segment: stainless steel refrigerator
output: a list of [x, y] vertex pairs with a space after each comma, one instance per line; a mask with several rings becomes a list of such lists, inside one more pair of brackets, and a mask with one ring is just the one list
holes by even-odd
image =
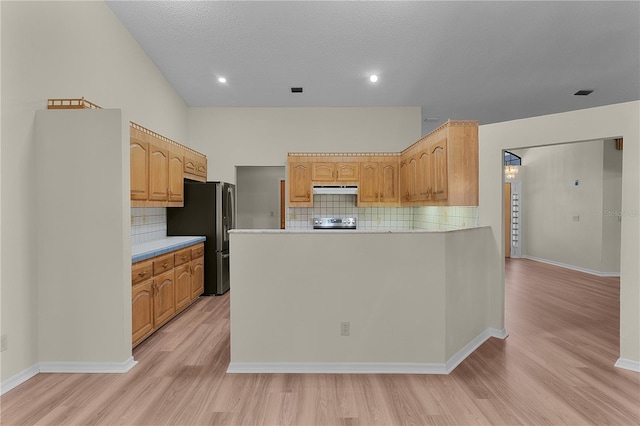
[[235, 228], [235, 185], [223, 182], [205, 182], [185, 181], [184, 188], [184, 208], [167, 208], [167, 236], [198, 236], [202, 235], [206, 237], [204, 257], [204, 295], [221, 295], [230, 289], [229, 264], [229, 230]]

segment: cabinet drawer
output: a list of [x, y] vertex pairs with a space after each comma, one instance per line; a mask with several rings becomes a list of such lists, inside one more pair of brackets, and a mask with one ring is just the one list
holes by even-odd
[[153, 262], [149, 260], [150, 261], [146, 261], [138, 262], [132, 265], [132, 285], [142, 282], [152, 277], [153, 273]]
[[173, 269], [174, 265], [174, 254], [170, 254], [160, 257], [156, 258], [153, 262], [153, 276], [158, 275], [169, 270]]
[[191, 249], [191, 259], [194, 259], [203, 256], [204, 252], [204, 245], [202, 244], [198, 244], [198, 245], [192, 248]]
[[174, 254], [174, 262], [175, 266], [177, 266], [185, 263], [190, 261], [191, 259], [191, 250], [188, 248], [179, 251]]

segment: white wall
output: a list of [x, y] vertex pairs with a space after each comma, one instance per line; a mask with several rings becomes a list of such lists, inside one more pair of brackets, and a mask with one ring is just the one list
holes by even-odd
[[522, 241], [523, 256], [530, 256], [593, 271], [601, 271], [602, 230], [603, 162], [603, 140], [529, 149], [523, 156], [523, 162], [527, 168], [527, 178], [522, 181], [523, 214], [526, 218], [522, 223], [526, 237]]
[[96, 369], [120, 367], [122, 372], [132, 365], [131, 348], [131, 309], [125, 309], [131, 304], [131, 269], [129, 169], [129, 122], [118, 109], [96, 110], [43, 110], [36, 113], [37, 210], [38, 354], [41, 371], [66, 372], [70, 364], [85, 371], [87, 364]]
[[522, 180], [522, 256], [548, 261], [592, 273], [607, 275], [619, 274], [620, 268], [620, 224], [616, 217], [606, 217], [605, 210], [619, 211], [621, 204], [621, 182], [622, 160], [621, 151], [616, 151], [614, 141], [597, 140], [511, 151], [521, 156], [527, 174], [519, 172], [518, 177]]
[[640, 256], [640, 174], [638, 165], [640, 161], [640, 101], [626, 103], [481, 126], [479, 130], [480, 202], [479, 220], [481, 225], [492, 226], [495, 246], [500, 254], [495, 258], [492, 269], [498, 273], [490, 296], [493, 303], [503, 308], [490, 310], [503, 313], [490, 319], [493, 327], [502, 328], [504, 321], [504, 251], [503, 202], [503, 150], [618, 137], [624, 137], [622, 188], [621, 274], [620, 359], [629, 361], [640, 369], [640, 264], [637, 260]]
[[[487, 288], [490, 284], [489, 259], [493, 256], [491, 231], [488, 227], [446, 232], [357, 232], [353, 233], [306, 231], [235, 231], [230, 234], [231, 266], [233, 293], [231, 300], [231, 371], [273, 371], [278, 368], [288, 371], [315, 369], [326, 372], [341, 368], [343, 372], [366, 368], [388, 372], [413, 370], [419, 372], [435, 366], [437, 372], [447, 372], [455, 356], [467, 346], [467, 351], [457, 362], [475, 348], [466, 345], [474, 341], [478, 344], [491, 334], [502, 338], [501, 330], [488, 330], [489, 301]], [[342, 320], [350, 323], [350, 336], [340, 336]]]
[[361, 108], [198, 108], [188, 109], [189, 146], [208, 156], [208, 179], [236, 183], [235, 166], [285, 166], [288, 152], [399, 152], [421, 137], [421, 107]]
[[[35, 224], [37, 217], [34, 124], [35, 110], [44, 109], [48, 98], [85, 98], [105, 108], [123, 108], [130, 119], [175, 140], [186, 141], [186, 106], [132, 37], [103, 2], [2, 2], [1, 7], [2, 146], [1, 181], [2, 206], [1, 217], [1, 281], [2, 319], [1, 332], [8, 335], [9, 349], [0, 354], [1, 372], [0, 380], [4, 381], [28, 369], [38, 362], [38, 302], [36, 269], [38, 237]], [[96, 197], [96, 194], [63, 194], [69, 197]]]
[[615, 149], [615, 140], [609, 140], [604, 142], [603, 177], [603, 206], [602, 231], [603, 235], [602, 246], [602, 271], [620, 271], [621, 224], [622, 202], [622, 166], [624, 151]]

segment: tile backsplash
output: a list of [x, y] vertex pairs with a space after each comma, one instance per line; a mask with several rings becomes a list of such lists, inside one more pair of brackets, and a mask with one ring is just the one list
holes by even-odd
[[[313, 229], [312, 221], [313, 217], [357, 217], [359, 230], [382, 230], [421, 229], [434, 231], [441, 230], [450, 230], [476, 227], [478, 223], [478, 207], [356, 207], [356, 195], [314, 195], [314, 206], [310, 208], [287, 208], [287, 229]], [[166, 208], [131, 208], [131, 244], [138, 244], [166, 237], [167, 227], [167, 221]]]
[[446, 206], [427, 206], [423, 207], [414, 207], [414, 218], [413, 225], [414, 229], [423, 229], [432, 231], [441, 230], [452, 230], [468, 228], [473, 228], [478, 226], [478, 207], [474, 206], [463, 207], [455, 206], [450, 207]]
[[135, 208], [131, 207], [131, 244], [138, 244], [166, 237], [167, 228], [166, 208], [162, 207], [141, 207]]
[[286, 229], [313, 229], [312, 221], [313, 217], [356, 217], [358, 221], [358, 228], [363, 230], [396, 229], [450, 230], [477, 227], [477, 207], [356, 207], [356, 195], [314, 195], [314, 206], [309, 208], [292, 207], [287, 209]]

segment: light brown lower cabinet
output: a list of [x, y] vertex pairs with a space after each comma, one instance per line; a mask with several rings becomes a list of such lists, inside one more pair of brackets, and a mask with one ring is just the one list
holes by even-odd
[[199, 297], [204, 291], [204, 257], [203, 255], [204, 251], [202, 247], [192, 249], [192, 258], [190, 267], [191, 269], [191, 279], [190, 283], [191, 287], [191, 299], [195, 299]]
[[135, 344], [152, 333], [153, 329], [153, 280], [150, 279], [139, 284], [133, 285], [132, 290], [132, 343]]
[[136, 263], [132, 265], [132, 343], [134, 347], [148, 337], [160, 327], [186, 308], [202, 294], [204, 289], [204, 247], [203, 242], [189, 247]]

